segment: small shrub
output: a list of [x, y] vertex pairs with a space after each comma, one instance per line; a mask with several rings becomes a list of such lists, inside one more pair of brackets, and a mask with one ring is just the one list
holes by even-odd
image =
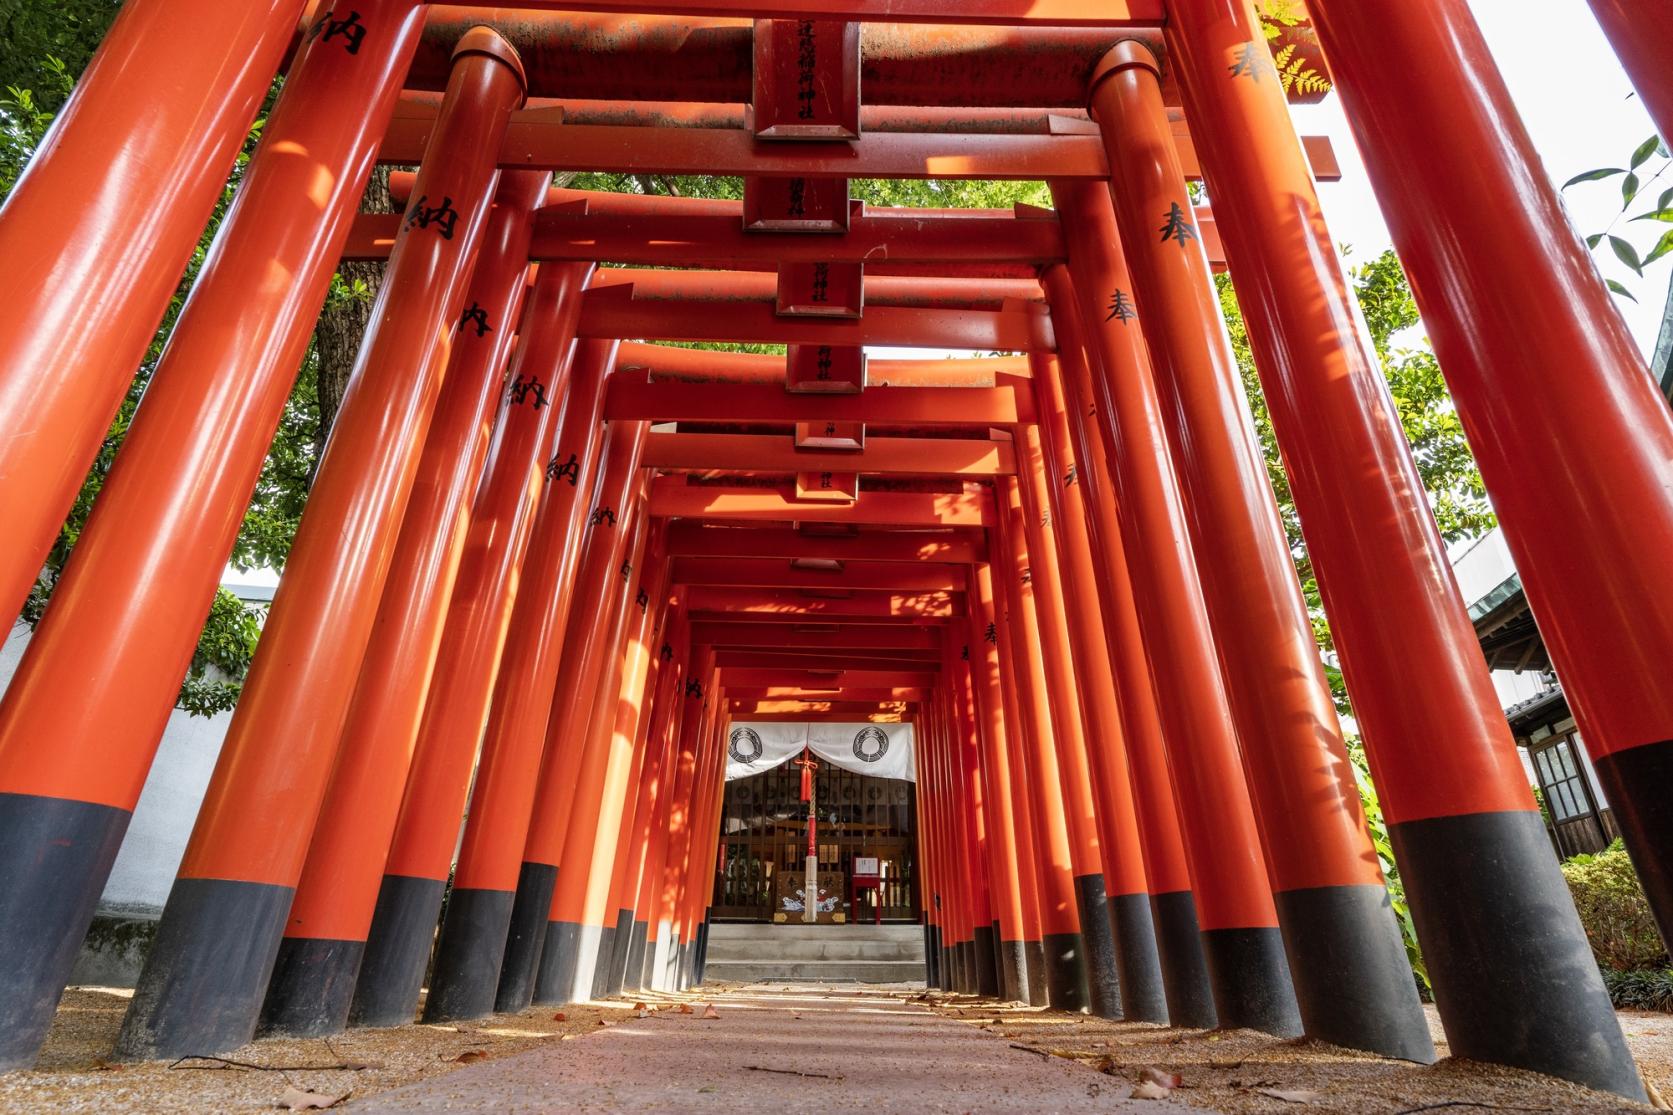
[[1602, 975], [1612, 1002], [1617, 1008], [1667, 1012], [1673, 1013], [1673, 968], [1621, 972], [1604, 967]]
[[1618, 839], [1600, 854], [1576, 856], [1565, 862], [1562, 868], [1590, 944], [1601, 969], [1633, 974], [1665, 964], [1669, 956], [1624, 847]]

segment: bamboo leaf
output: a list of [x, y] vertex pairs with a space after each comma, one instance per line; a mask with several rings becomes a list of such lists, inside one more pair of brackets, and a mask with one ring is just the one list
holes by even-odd
[[1640, 189], [1640, 181], [1637, 175], [1633, 173], [1628, 173], [1621, 183], [1622, 205], [1623, 212], [1632, 203]]
[[1643, 263], [1646, 267], [1673, 252], [1673, 230], [1662, 235], [1655, 248], [1644, 258]]
[[1637, 300], [1626, 287], [1617, 281], [1612, 279], [1607, 279], [1606, 283], [1608, 287], [1613, 293], [1627, 298], [1636, 303]]
[[1636, 169], [1649, 160], [1657, 151], [1661, 143], [1659, 135], [1652, 135], [1635, 150], [1631, 158], [1631, 168]]
[[1580, 174], [1565, 182], [1562, 188], [1566, 189], [1571, 186], [1581, 183], [1606, 179], [1615, 175], [1627, 173], [1624, 168], [1601, 168]]
[[1643, 264], [1639, 258], [1636, 249], [1627, 241], [1617, 236], [1610, 235], [1608, 239], [1614, 255], [1641, 277]]

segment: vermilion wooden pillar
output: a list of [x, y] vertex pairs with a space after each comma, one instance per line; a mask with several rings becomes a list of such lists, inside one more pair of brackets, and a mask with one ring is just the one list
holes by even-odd
[[[1673, 695], [1663, 681], [1673, 642], [1673, 420], [1543, 169], [1466, 3], [1438, 0], [1416, 9], [1331, 2], [1313, 5], [1313, 16], [1441, 365], [1544, 638], [1664, 936], [1673, 936]], [[1446, 941], [1464, 915], [1480, 948], [1440, 949], [1435, 979], [1461, 989], [1440, 1000], [1454, 1053], [1537, 1068], [1637, 1098], [1642, 1090], [1576, 926], [1524, 780], [1502, 775], [1464, 783], [1431, 780], [1408, 739], [1404, 762], [1371, 759], [1422, 940]], [[1471, 893], [1477, 877], [1461, 874], [1487, 846], [1507, 867], [1498, 885]], [[1393, 76], [1420, 64], [1426, 79], [1399, 94]], [[1461, 196], [1503, 199], [1480, 215], [1460, 211]]]
[[527, 251], [533, 209], [542, 201], [550, 176], [529, 171], [503, 175], [468, 296], [493, 326], [481, 334], [468, 327], [457, 336], [366, 653], [341, 733], [336, 761], [290, 909], [262, 1013], [262, 1031], [311, 1036], [337, 1032], [345, 1027], [384, 859], [396, 821], [470, 519], [471, 498], [477, 489], [495, 422], [513, 330], [527, 285]]
[[719, 850], [718, 829], [724, 792], [725, 716], [725, 689], [718, 684], [717, 671], [705, 687], [710, 696], [709, 741], [705, 747], [710, 756], [710, 765], [698, 787], [699, 812], [694, 830], [695, 862], [687, 883], [684, 937], [686, 941], [683, 986], [702, 983], [707, 940], [707, 911], [711, 905]]
[[651, 989], [662, 908], [663, 877], [667, 859], [670, 825], [675, 809], [675, 795], [683, 767], [678, 731], [683, 720], [682, 693], [689, 653], [689, 626], [682, 601], [675, 608], [658, 655], [663, 664], [655, 700], [650, 746], [660, 752], [652, 809], [647, 821], [636, 891], [631, 902], [636, 915], [626, 971], [626, 988], [635, 991]]
[[[495, 165], [501, 135], [524, 91], [520, 62], [505, 40], [485, 28], [461, 39], [448, 92], [420, 174], [419, 197], [408, 210], [354, 375], [316, 477], [268, 622], [117, 1045], [120, 1057], [145, 1058], [229, 1049], [250, 1039], [337, 746], [338, 736], [364, 651], [440, 382], [451, 330], [463, 309], [468, 271], [499, 175]], [[246, 944], [228, 951], [228, 939]]]
[[1049, 286], [1059, 356], [1033, 359], [1033, 383], [1052, 518], [1055, 525], [1065, 599], [1075, 603], [1065, 609], [1086, 725], [1088, 757], [1097, 794], [1106, 909], [1113, 936], [1120, 1016], [1130, 1021], [1166, 1022], [1167, 1012], [1151, 912], [1142, 843], [1113, 668], [1112, 650], [1105, 631], [1103, 594], [1094, 570], [1088, 523], [1094, 513], [1083, 497], [1095, 480], [1072, 451], [1059, 373], [1062, 366], [1084, 362], [1079, 320], [1071, 292], [1062, 290], [1068, 274], [1059, 264], [1051, 270], [1059, 281]]
[[[1143, 834], [1141, 843], [1149, 892], [1148, 911], [1162, 977], [1166, 1019], [1177, 1025], [1210, 1028], [1216, 1023], [1212, 995], [1196, 924], [1195, 903], [1152, 680], [1134, 598], [1103, 434], [1114, 432], [1111, 424], [1098, 418], [1114, 410], [1110, 398], [1095, 387], [1091, 366], [1097, 365], [1103, 382], [1104, 344], [1105, 334], [1119, 319], [1101, 302], [1071, 282], [1061, 267], [1050, 267], [1041, 275], [1054, 311], [1070, 303], [1079, 307], [1084, 360], [1060, 360], [1063, 411], [1076, 460], [1075, 485], [1081, 491], [1087, 545], [1094, 559], [1093, 574], [1102, 601], [1105, 631], [1119, 688], [1121, 722], [1130, 762], [1132, 791]], [[1145, 915], [1124, 910], [1125, 899], [1112, 900], [1119, 936], [1123, 917], [1138, 926]], [[1132, 989], [1124, 975], [1124, 1005], [1131, 1012], [1142, 998], [1142, 982]], [[1100, 216], [1113, 235], [1113, 217], [1101, 196], [1092, 196]], [[1130, 335], [1125, 339], [1142, 351], [1142, 340]]]
[[[379, 0], [361, 6], [373, 33], [352, 56], [336, 41], [317, 39], [300, 53], [171, 337], [109, 475], [0, 707], [0, 838], [35, 870], [13, 878], [0, 896], [0, 952], [15, 959], [0, 974], [0, 1069], [18, 1067], [32, 1059], [90, 919], [201, 631], [202, 622], [285, 403], [364, 182], [421, 28], [423, 7], [414, 0]], [[136, 27], [155, 34], [157, 18], [191, 20], [191, 5], [129, 5], [79, 86], [73, 105], [106, 96], [95, 85], [106, 55], [157, 48], [159, 40], [130, 38]], [[40, 498], [46, 491], [10, 481], [0, 485], [0, 513], [12, 535], [1, 563], [32, 559], [28, 579], [39, 573], [40, 556], [15, 547], [25, 519], [13, 516], [11, 500]], [[183, 107], [205, 124], [212, 113], [230, 141], [240, 135], [254, 102], [211, 98]], [[62, 291], [49, 313], [74, 312], [77, 325], [53, 343], [85, 344], [100, 330], [83, 301]], [[102, 171], [79, 185], [108, 189], [136, 149], [101, 150]], [[82, 388], [79, 378], [24, 364], [33, 391]], [[20, 232], [32, 207], [24, 185], [12, 193], [18, 216], [0, 215], [0, 243]], [[191, 168], [173, 157], [155, 162], [156, 170], [197, 175], [217, 190], [224, 163]], [[266, 13], [218, 6], [215, 16], [258, 32]], [[206, 57], [222, 76], [264, 91], [265, 78]], [[77, 219], [124, 223], [133, 215], [95, 205]], [[100, 237], [96, 265], [115, 264], [127, 248]], [[21, 587], [0, 583], [0, 614], [11, 619]], [[8, 322], [48, 328], [9, 297]], [[109, 371], [119, 393], [138, 356], [116, 360]], [[5, 281], [18, 277], [23, 260], [8, 249]], [[116, 120], [102, 109], [78, 126], [105, 127]], [[181, 222], [179, 252], [189, 251], [198, 234]], [[120, 293], [107, 287], [99, 312], [113, 311]], [[0, 385], [0, 430], [11, 430], [3, 415], [10, 389]], [[170, 271], [153, 286], [166, 297], [176, 278]], [[181, 78], [174, 50], [164, 48], [174, 82]], [[40, 154], [30, 177], [53, 178]], [[146, 90], [146, 126], [160, 122]], [[53, 190], [44, 199], [55, 207], [73, 200]], [[331, 111], [338, 102], [363, 106], [357, 114]], [[70, 233], [63, 219], [52, 220], [51, 236]], [[150, 335], [135, 328], [132, 339], [141, 352]], [[28, 442], [3, 433], [9, 452]], [[48, 447], [57, 465], [65, 463], [60, 447]]]
[[986, 614], [990, 614], [992, 601], [991, 566], [983, 563], [969, 567], [966, 592], [971, 680], [975, 695], [981, 748], [981, 767], [993, 884], [991, 900], [995, 916], [996, 952], [1000, 978], [999, 994], [1009, 1001], [1027, 1001], [1027, 963], [1019, 873], [1014, 796], [1006, 751], [1012, 745], [1005, 718], [996, 642], [986, 638]]
[[[1168, 754], [1171, 785], [1189, 860], [1193, 889], [1156, 902], [1157, 933], [1165, 953], [1171, 940], [1199, 933], [1219, 1024], [1298, 1032], [1262, 849], [1206, 615], [1162, 410], [1134, 311], [1115, 294], [1130, 295], [1106, 190], [1090, 182], [1083, 187], [1054, 184], [1068, 243], [1078, 250], [1076, 284], [1084, 280], [1109, 307], [1096, 339], [1102, 342], [1099, 420], [1108, 422], [1121, 536], [1133, 570], [1133, 591]], [[1169, 1002], [1172, 1022], [1185, 1025], [1185, 1008], [1201, 1019], [1207, 1004]]]
[[631, 727], [650, 657], [647, 614], [634, 607], [638, 573], [647, 553], [656, 558], [660, 551], [648, 536], [657, 533], [642, 508], [643, 495], [634, 495], [633, 524], [635, 538], [610, 592], [612, 621], [606, 645], [609, 658], [599, 676], [584, 734], [569, 747], [554, 754], [573, 786], [535, 991], [535, 1001], [542, 1004], [584, 1001], [593, 995], [594, 977], [605, 943], [606, 905], [624, 804], [626, 776], [633, 758]]
[[976, 567], [982, 596], [980, 603], [985, 619], [983, 639], [994, 646], [999, 665], [999, 675], [1008, 746], [1007, 760], [1011, 785], [1023, 935], [1025, 1001], [1033, 1005], [1047, 1005], [1040, 880], [1041, 869], [1037, 846], [1032, 794], [1026, 760], [1031, 724], [1024, 718], [1012, 648], [999, 625], [1008, 623], [1010, 596], [1001, 523], [996, 516], [988, 533], [990, 562]]
[[1049, 703], [1049, 681], [1039, 651], [1042, 635], [1035, 603], [1033, 557], [1026, 544], [1025, 513], [1017, 479], [1000, 476], [995, 485], [1006, 585], [1008, 642], [1017, 677], [1020, 711], [1027, 720], [1028, 747], [1025, 753], [1035, 832], [1046, 993], [1053, 1008], [1077, 1011], [1086, 1009], [1088, 997], [1086, 958], [1074, 881], [1075, 865]]
[[[1103, 1017], [1119, 1017], [1121, 1012], [1113, 930], [1109, 917], [1098, 804], [1104, 797], [1103, 788], [1088, 759], [1088, 737], [1113, 728], [1102, 719], [1088, 723], [1087, 689], [1098, 682], [1083, 675], [1072, 649], [1063, 575], [1059, 565], [1059, 530], [1047, 490], [1059, 481], [1048, 474], [1038, 425], [1014, 427], [1014, 446], [1018, 456], [1018, 486], [1040, 637], [1040, 655], [1046, 672], [1063, 799], [1074, 859], [1074, 885], [1088, 984], [1088, 1010]], [[1035, 380], [1040, 377], [1047, 354], [1034, 354]], [[1110, 710], [1100, 704], [1089, 710], [1097, 714]], [[1102, 695], [1112, 704], [1113, 691]], [[1107, 663], [1107, 649], [1099, 652]]]
[[663, 695], [663, 677], [674, 673], [661, 653], [675, 607], [667, 587], [667, 568], [665, 562], [659, 569], [640, 569], [638, 607], [648, 614], [648, 668], [642, 681], [633, 720], [633, 759], [625, 781], [627, 800], [617, 841], [616, 860], [605, 913], [607, 930], [611, 929], [610, 917], [614, 918], [613, 935], [607, 933], [608, 950], [600, 950], [599, 971], [594, 980], [595, 994], [619, 995], [624, 987], [636, 928], [635, 903], [651, 817], [656, 801], [662, 757], [659, 738], [652, 730], [657, 711], [657, 699]]
[[1673, 43], [1673, 10], [1658, 0], [1589, 0], [1592, 9], [1665, 141], [1673, 132], [1673, 82], [1667, 70], [1667, 54]]
[[[124, 5], [0, 212], [0, 302], [7, 310], [0, 322], [0, 516], [9, 538], [0, 551], [0, 619], [15, 620], [175, 290], [306, 6], [303, 0], [263, 0], [230, 6], [217, 0], [147, 0]], [[390, 48], [409, 50], [403, 13], [393, 12], [381, 32], [389, 38], [369, 49], [366, 70], [382, 69]]]
[[704, 682], [713, 666], [713, 652], [688, 646], [685, 659], [686, 668], [677, 690], [678, 705], [677, 718], [673, 718], [679, 751], [668, 816], [666, 857], [660, 874], [653, 884], [659, 889], [652, 916], [654, 948], [649, 949], [649, 988], [666, 991], [675, 987], [675, 967], [680, 948], [677, 927], [680, 917], [681, 891], [690, 869], [694, 796], [701, 760], [699, 753], [706, 707], [703, 697]]
[[980, 715], [972, 685], [971, 648], [957, 626], [950, 626], [942, 632], [952, 665], [948, 674], [960, 735], [960, 771], [963, 799], [970, 803], [968, 822], [971, 831], [972, 854], [968, 867], [973, 886], [972, 943], [976, 994], [995, 998], [1001, 991], [995, 928], [995, 884], [992, 867], [996, 853], [995, 813], [981, 776]]
[[589, 528], [576, 578], [571, 613], [585, 623], [567, 626], [548, 718], [542, 725], [544, 753], [523, 848], [519, 850], [517, 885], [496, 995], [497, 1010], [521, 1010], [531, 1002], [574, 788], [574, 757], [586, 732], [599, 675], [614, 652], [611, 604], [619, 590], [619, 567], [628, 557], [634, 520], [632, 511], [645, 432], [643, 424], [612, 424], [605, 436], [602, 479], [588, 506]]
[[555, 680], [569, 622], [586, 516], [598, 481], [603, 429], [600, 420], [606, 379], [613, 367], [619, 344], [589, 339], [578, 345], [569, 389], [564, 395], [555, 448], [545, 467], [545, 486], [519, 582], [453, 874], [451, 893], [436, 946], [425, 1017], [433, 1021], [476, 1018], [493, 1010], [544, 745]]
[[350, 1019], [357, 1025], [395, 1025], [412, 1019], [429, 959], [488, 708], [559, 421], [569, 395], [581, 294], [590, 266], [578, 264], [543, 264], [525, 312], [518, 350], [512, 361], [488, 464], [473, 507], [457, 581], [454, 586], [401, 803], [376, 892], [376, 906], [354, 992]]

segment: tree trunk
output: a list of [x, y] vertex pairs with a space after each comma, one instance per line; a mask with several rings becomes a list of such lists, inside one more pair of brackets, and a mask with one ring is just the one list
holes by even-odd
[[[338, 290], [330, 298], [316, 325], [315, 340], [317, 355], [316, 385], [319, 417], [319, 444], [323, 447], [346, 391], [386, 265], [381, 261], [345, 261], [340, 264], [339, 273], [344, 284], [352, 290], [357, 281], [365, 286], [365, 295], [345, 298]], [[379, 166], [374, 169], [362, 200], [361, 212], [390, 214], [394, 209], [389, 190], [389, 167]]]

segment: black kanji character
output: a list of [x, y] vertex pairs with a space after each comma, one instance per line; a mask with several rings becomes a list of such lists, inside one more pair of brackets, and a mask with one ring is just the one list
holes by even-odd
[[666, 642], [662, 646], [659, 653], [663, 661], [669, 661], [673, 658], [674, 652], [670, 644]]
[[1110, 311], [1105, 321], [1118, 320], [1124, 324], [1137, 318], [1136, 308], [1131, 298], [1125, 291], [1118, 290], [1110, 297], [1109, 307]]
[[613, 527], [617, 524], [617, 517], [614, 511], [607, 507], [599, 507], [594, 510], [591, 516], [591, 523], [596, 526], [607, 525]]
[[459, 325], [461, 332], [469, 325], [474, 324], [476, 329], [476, 335], [481, 338], [493, 329], [488, 320], [487, 312], [478, 302], [473, 302], [469, 308], [463, 313]]
[[344, 46], [347, 54], [357, 55], [366, 33], [366, 27], [360, 22], [361, 16], [358, 11], [351, 11], [346, 19], [334, 19], [335, 11], [325, 14], [314, 26], [309, 35], [309, 39], [320, 38], [325, 43], [341, 34], [345, 40]]
[[578, 485], [579, 468], [577, 454], [571, 453], [566, 461], [560, 464], [556, 456], [549, 462], [546, 471], [546, 477], [549, 482], [554, 482], [560, 479], [566, 479], [573, 488]]
[[990, 621], [986, 626], [984, 633], [984, 640], [992, 644], [997, 644], [997, 632], [996, 623]]
[[534, 410], [538, 410], [548, 405], [545, 387], [536, 377], [529, 377], [526, 381], [520, 373], [508, 388], [511, 403], [519, 405], [527, 401], [532, 393]]
[[696, 680], [691, 680], [686, 683], [685, 689], [685, 693], [688, 698], [701, 698], [703, 695], [703, 689], [701, 683]]
[[1186, 214], [1178, 202], [1173, 202], [1165, 223], [1160, 230], [1162, 243], [1174, 239], [1183, 250], [1187, 241], [1198, 239], [1194, 226], [1186, 218]]
[[1247, 76], [1258, 85], [1262, 74], [1269, 74], [1275, 78], [1279, 78], [1279, 72], [1264, 44], [1259, 42], [1250, 42], [1243, 46], [1237, 60], [1229, 69], [1231, 77]]
[[460, 213], [452, 206], [451, 197], [444, 197], [440, 206], [430, 207], [426, 205], [428, 195], [421, 195], [414, 203], [406, 224], [406, 229], [425, 228], [435, 225], [443, 239], [452, 240]]
[[648, 610], [649, 596], [647, 590], [642, 587], [638, 591], [635, 603], [640, 607], [642, 611]]

